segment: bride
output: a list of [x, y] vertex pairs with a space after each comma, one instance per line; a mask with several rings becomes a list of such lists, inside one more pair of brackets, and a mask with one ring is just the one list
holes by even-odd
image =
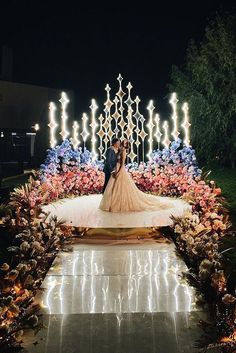
[[139, 211], [160, 210], [165, 209], [170, 207], [170, 205], [166, 203], [161, 202], [161, 197], [156, 196], [144, 193], [138, 189], [131, 177], [125, 168], [125, 164], [127, 153], [128, 148], [129, 150], [129, 142], [125, 139], [121, 144], [120, 153], [120, 157], [117, 163], [115, 172], [111, 175], [107, 185], [104, 192], [99, 208], [104, 211], [115, 212], [130, 212]]

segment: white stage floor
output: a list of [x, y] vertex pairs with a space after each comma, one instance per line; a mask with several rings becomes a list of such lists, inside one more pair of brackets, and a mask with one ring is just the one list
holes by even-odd
[[180, 199], [174, 198], [162, 197], [162, 200], [171, 203], [171, 207], [167, 209], [155, 211], [127, 212], [129, 213], [112, 213], [99, 210], [99, 205], [102, 197], [101, 193], [100, 195], [91, 195], [81, 196], [71, 199], [69, 198], [58, 201], [43, 207], [44, 211], [49, 212], [65, 222], [65, 224], [79, 227], [98, 228], [133, 228], [158, 227], [168, 226], [172, 224], [170, 217], [171, 215], [178, 216], [183, 215], [184, 211], [192, 207], [186, 202]]

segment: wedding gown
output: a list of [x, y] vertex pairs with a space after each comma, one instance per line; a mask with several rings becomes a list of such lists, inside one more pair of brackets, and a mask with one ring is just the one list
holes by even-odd
[[166, 202], [164, 203], [161, 197], [156, 196], [144, 193], [138, 189], [133, 180], [125, 168], [126, 150], [122, 148], [120, 162], [117, 163], [118, 174], [116, 180], [112, 175], [110, 178], [106, 188], [103, 195], [99, 208], [104, 211], [115, 212], [127, 212], [156, 210], [160, 210], [170, 208], [170, 203]]

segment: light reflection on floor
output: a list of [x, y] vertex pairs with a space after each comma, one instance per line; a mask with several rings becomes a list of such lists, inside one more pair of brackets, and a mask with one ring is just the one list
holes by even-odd
[[181, 271], [186, 271], [186, 267], [181, 259], [176, 257], [173, 244], [132, 244], [128, 243], [124, 245], [94, 245], [75, 244], [73, 252], [60, 254], [47, 275], [43, 284], [45, 290], [42, 297], [37, 296], [42, 305], [42, 319], [43, 327], [35, 337], [31, 330], [24, 338], [24, 346], [28, 353], [147, 353], [194, 353], [199, 351], [195, 346], [195, 341], [201, 337], [201, 330], [198, 325], [199, 319], [207, 320], [206, 314], [196, 308], [194, 289], [181, 280]]
[[96, 246], [86, 247], [80, 244], [75, 246], [73, 253], [61, 253], [46, 277], [43, 286], [46, 290], [40, 300], [44, 313], [55, 314], [98, 313], [121, 313], [144, 312], [187, 312], [196, 310], [194, 289], [180, 279], [182, 272], [187, 270], [182, 260], [175, 255], [173, 244], [153, 244], [152, 248], [139, 245], [128, 250], [125, 246], [115, 247]]

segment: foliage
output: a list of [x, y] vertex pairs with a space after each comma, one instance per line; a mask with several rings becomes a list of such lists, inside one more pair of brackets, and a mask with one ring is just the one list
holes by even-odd
[[45, 199], [45, 195], [42, 192], [39, 181], [31, 177], [28, 183], [17, 189], [12, 193], [9, 205], [11, 212], [5, 212], [1, 220], [4, 227], [15, 234], [13, 243], [8, 249], [11, 261], [3, 263], [0, 268], [0, 347], [5, 351], [11, 346], [20, 343], [24, 328], [37, 326], [38, 322], [38, 318], [36, 314], [39, 308], [34, 302], [34, 297], [43, 280], [45, 275], [57, 253], [66, 238], [70, 233], [69, 229], [64, 227], [57, 219], [42, 213], [41, 207]]
[[173, 65], [171, 76], [172, 83], [169, 85], [170, 91], [177, 91], [182, 100], [187, 100], [190, 104], [190, 108], [192, 121], [191, 132], [191, 140], [197, 151], [198, 159], [208, 162], [217, 159], [222, 164], [229, 164], [234, 167], [236, 156], [236, 33], [236, 21], [234, 17], [227, 15], [221, 17], [217, 14], [216, 18], [211, 21], [206, 28], [204, 39], [198, 45], [192, 41], [189, 45], [187, 52], [186, 64], [181, 69]]

